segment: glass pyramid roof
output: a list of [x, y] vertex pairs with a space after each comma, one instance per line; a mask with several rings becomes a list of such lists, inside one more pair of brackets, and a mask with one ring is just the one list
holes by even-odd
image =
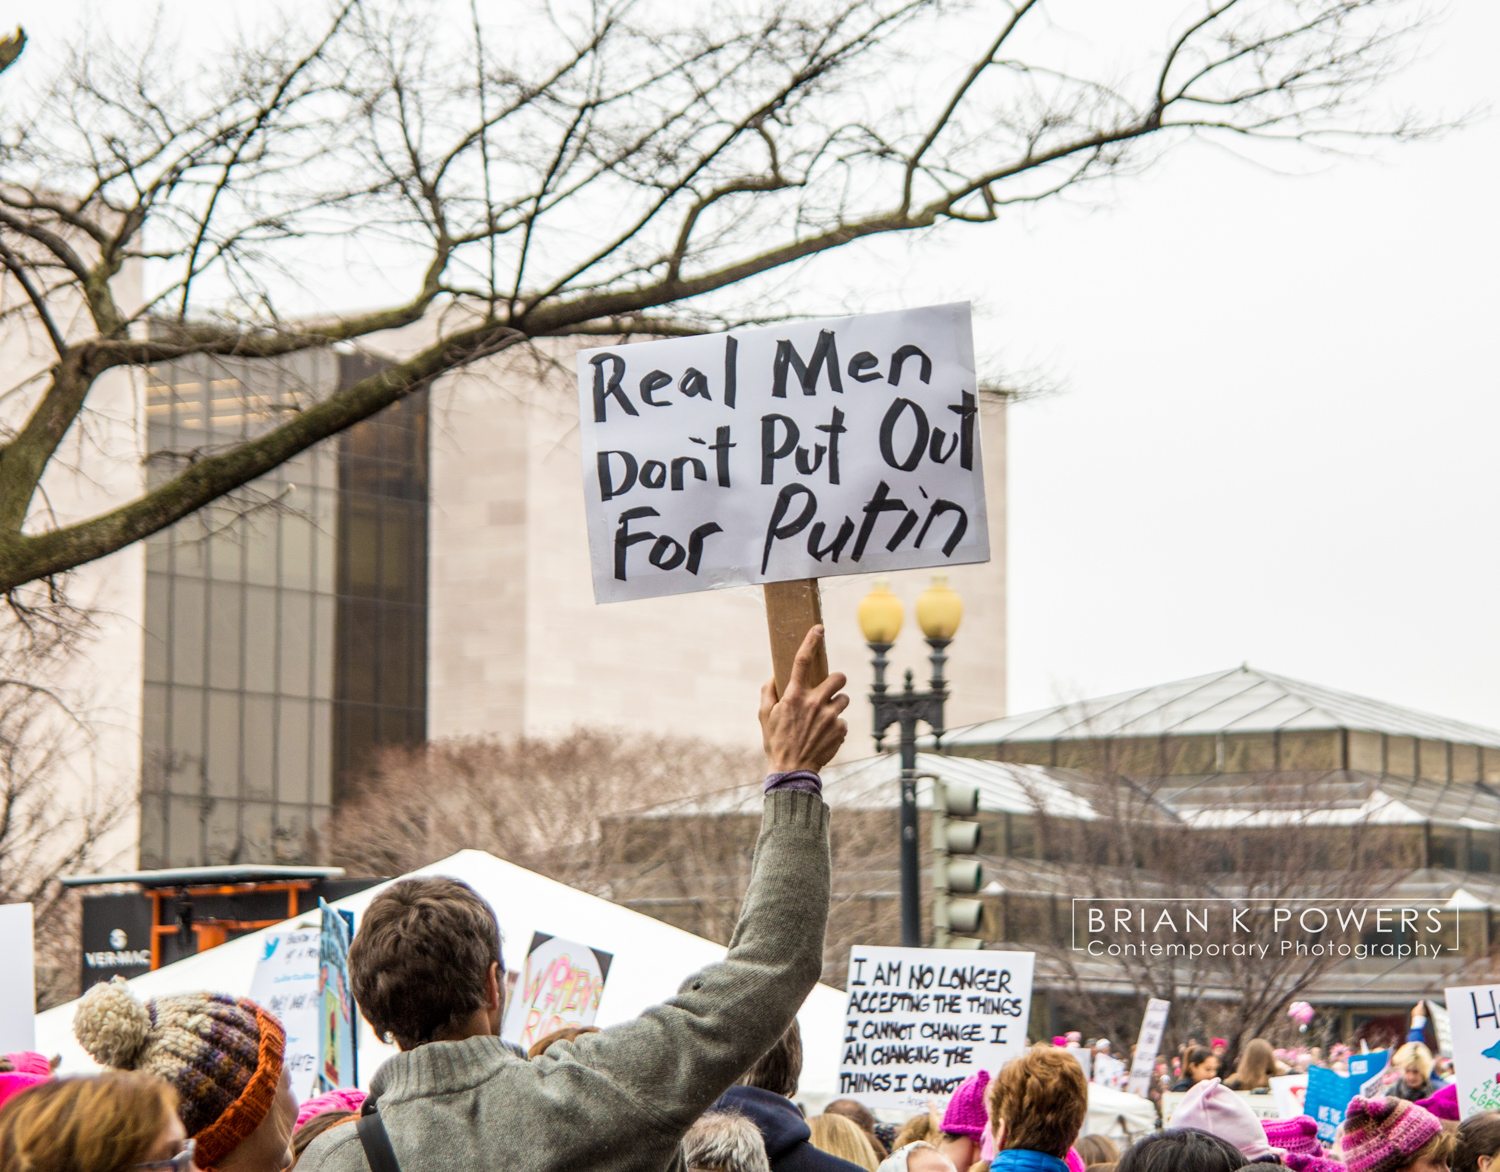
[[946, 747], [993, 744], [1004, 741], [1029, 741], [1330, 729], [1350, 729], [1500, 748], [1500, 732], [1268, 673], [1244, 665], [1235, 669], [981, 723], [947, 733], [942, 740]]

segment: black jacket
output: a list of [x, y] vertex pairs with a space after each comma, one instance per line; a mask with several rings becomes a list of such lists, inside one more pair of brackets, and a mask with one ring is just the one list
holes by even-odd
[[772, 1172], [864, 1172], [864, 1168], [818, 1149], [810, 1143], [810, 1128], [796, 1105], [786, 1097], [762, 1089], [736, 1085], [731, 1087], [716, 1103], [713, 1110], [738, 1112], [753, 1121], [763, 1136]]

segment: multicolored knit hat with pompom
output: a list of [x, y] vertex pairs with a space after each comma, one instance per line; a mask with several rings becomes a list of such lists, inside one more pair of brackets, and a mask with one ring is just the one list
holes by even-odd
[[73, 1022], [73, 1032], [84, 1049], [105, 1067], [151, 1073], [173, 1086], [179, 1097], [179, 1114], [190, 1137], [197, 1141], [196, 1163], [204, 1169], [218, 1163], [250, 1136], [270, 1112], [282, 1073], [285, 1032], [278, 1019], [249, 999], [205, 992], [162, 997], [142, 1004], [134, 999], [124, 981], [117, 977], [109, 983], [93, 986], [81, 1000]]
[[1394, 1172], [1412, 1163], [1417, 1153], [1441, 1131], [1441, 1124], [1435, 1116], [1415, 1104], [1392, 1097], [1368, 1098], [1356, 1096], [1349, 1104], [1340, 1145], [1349, 1172]]

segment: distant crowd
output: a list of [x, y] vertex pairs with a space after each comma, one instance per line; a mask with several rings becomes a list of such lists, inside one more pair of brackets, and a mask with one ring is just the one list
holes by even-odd
[[1157, 1084], [1184, 1088], [1165, 1127], [1115, 1141], [1085, 1130], [1111, 1131], [1116, 1119], [1090, 1128], [1088, 1068], [1114, 1079], [1124, 1064], [1104, 1045], [1066, 1036], [1033, 1046], [998, 1070], [975, 1073], [945, 1102], [898, 1124], [883, 1123], [861, 1102], [841, 1100], [809, 1120], [796, 1105], [802, 1061], [796, 1014], [820, 976], [830, 895], [830, 816], [818, 774], [845, 738], [843, 675], [813, 682], [820, 627], [801, 646], [785, 693], [768, 683], [759, 710], [768, 762], [763, 819], [740, 916], [725, 959], [688, 977], [675, 994], [634, 1019], [600, 1030], [564, 1030], [523, 1052], [499, 1037], [506, 981], [495, 909], [464, 883], [441, 877], [411, 878], [388, 885], [366, 906], [349, 952], [349, 976], [359, 1009], [377, 1035], [399, 1048], [360, 1090], [338, 1087], [298, 1104], [284, 1059], [286, 1032], [273, 1013], [242, 995], [198, 991], [140, 1001], [121, 980], [91, 988], [78, 1004], [72, 1031], [105, 1073], [61, 1078], [40, 1054], [12, 1054], [0, 1074], [0, 1172], [287, 1172], [447, 1172], [489, 1169], [519, 1172], [1230, 1172], [1271, 1164], [1309, 1172], [1500, 1172], [1500, 1113], [1481, 1114], [1457, 1124], [1457, 1097], [1434, 1081], [1431, 1055], [1416, 1041], [1398, 1054], [1391, 1094], [1351, 1100], [1334, 1146], [1321, 1145], [1312, 1118], [1261, 1121], [1248, 1103], [1279, 1067], [1303, 1062], [1251, 1042], [1230, 1079], [1220, 1081], [1215, 1047], [1190, 1046], [1158, 1070]]

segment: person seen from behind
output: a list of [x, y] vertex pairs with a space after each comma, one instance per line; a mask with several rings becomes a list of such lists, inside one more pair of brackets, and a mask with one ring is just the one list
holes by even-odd
[[1445, 1130], [1441, 1122], [1429, 1112], [1413, 1103], [1394, 1097], [1366, 1098], [1357, 1096], [1349, 1104], [1339, 1139], [1340, 1151], [1349, 1172], [1448, 1172], [1458, 1133]]
[[1069, 1151], [1080, 1132], [1088, 1110], [1088, 1086], [1078, 1062], [1066, 1051], [1042, 1043], [1004, 1065], [988, 1086], [987, 1100], [996, 1153], [990, 1165], [991, 1172], [1067, 1172]]
[[825, 1113], [808, 1121], [811, 1144], [821, 1151], [862, 1168], [867, 1172], [875, 1172], [880, 1160], [870, 1139], [854, 1122], [844, 1116]]
[[932, 1140], [938, 1137], [940, 1133], [932, 1112], [923, 1112], [908, 1119], [897, 1133], [890, 1147], [891, 1153], [916, 1142], [926, 1142], [930, 1145]]
[[879, 1165], [877, 1172], [958, 1172], [949, 1158], [930, 1142], [918, 1140], [898, 1147], [890, 1156]]
[[850, 1161], [813, 1142], [810, 1125], [792, 1099], [797, 1093], [802, 1067], [802, 1046], [799, 1026], [794, 1020], [781, 1037], [715, 1103], [714, 1110], [736, 1112], [751, 1120], [762, 1135], [772, 1172], [855, 1172]]
[[547, 1172], [653, 1172], [676, 1165], [681, 1141], [695, 1121], [784, 1034], [820, 975], [830, 887], [828, 807], [822, 802], [819, 770], [834, 757], [846, 734], [842, 673], [812, 684], [813, 661], [824, 631], [814, 626], [799, 648], [785, 694], [769, 683], [761, 692], [760, 719], [769, 765], [763, 815], [750, 881], [726, 958], [690, 976], [674, 996], [631, 1021], [553, 1045], [535, 1059], [512, 1052], [498, 1037], [505, 984], [498, 925], [493, 909], [465, 884], [434, 876], [393, 882], [369, 903], [351, 946], [349, 961], [355, 998], [378, 1036], [393, 1040], [400, 1050], [374, 1073], [364, 1116], [356, 1128], [333, 1128], [307, 1148], [298, 1172], [369, 1172], [365, 1144], [387, 1139], [402, 1172], [500, 1168]]
[[1430, 1097], [1448, 1084], [1433, 1075], [1434, 1060], [1431, 1052], [1423, 1042], [1408, 1041], [1396, 1050], [1391, 1059], [1391, 1066], [1400, 1073], [1400, 1078], [1391, 1088], [1389, 1093], [1398, 1098], [1413, 1102]]
[[178, 1113], [178, 1098], [171, 1086], [147, 1074], [110, 1072], [101, 1075], [48, 1080], [16, 1095], [0, 1112], [0, 1169], [17, 1172], [125, 1172], [129, 1169], [153, 1169], [157, 1172], [196, 1172], [192, 1142]]
[[1194, 1084], [1216, 1077], [1218, 1073], [1219, 1057], [1206, 1047], [1196, 1046], [1189, 1049], [1184, 1056], [1182, 1076], [1171, 1088], [1172, 1092], [1177, 1093], [1188, 1091]]
[[[848, 1118], [863, 1130], [869, 1138], [878, 1157], [883, 1160], [889, 1153], [890, 1147], [887, 1138], [881, 1136], [882, 1126], [871, 1111], [861, 1103], [852, 1099], [840, 1099], [829, 1103], [824, 1109], [824, 1114], [842, 1115]], [[887, 1125], [889, 1138], [894, 1138], [898, 1129]]]
[[1453, 1172], [1500, 1172], [1500, 1111], [1485, 1111], [1472, 1115], [1457, 1126], [1456, 1146], [1451, 1165]]
[[1269, 1088], [1269, 1079], [1277, 1074], [1275, 1052], [1269, 1041], [1257, 1037], [1248, 1043], [1233, 1074], [1223, 1084], [1232, 1091], [1251, 1091]]
[[951, 1159], [957, 1169], [965, 1172], [981, 1158], [981, 1150], [986, 1131], [991, 1127], [985, 1098], [990, 1076], [988, 1071], [980, 1070], [963, 1081], [950, 1098], [940, 1124], [940, 1135], [934, 1141], [941, 1151]]
[[683, 1142], [683, 1156], [689, 1172], [769, 1172], [770, 1167], [763, 1141], [756, 1126], [745, 1117], [731, 1112], [712, 1112], [699, 1118], [686, 1133]]
[[106, 1068], [137, 1071], [160, 1078], [177, 1092], [177, 1112], [195, 1146], [198, 1166], [218, 1172], [284, 1172], [292, 1163], [290, 1143], [298, 1108], [283, 1061], [285, 1030], [274, 1016], [248, 998], [202, 992], [161, 997], [142, 1004], [137, 1001], [119, 977], [93, 987], [80, 999], [72, 1030], [84, 1050]]
[[1115, 1167], [1116, 1172], [1236, 1172], [1244, 1166], [1244, 1157], [1234, 1145], [1214, 1135], [1192, 1128], [1173, 1127], [1147, 1136], [1130, 1147], [1123, 1153]]
[[1119, 1149], [1111, 1139], [1102, 1135], [1087, 1135], [1079, 1138], [1074, 1145], [1074, 1149], [1087, 1168], [1103, 1165], [1114, 1165], [1119, 1157]]

